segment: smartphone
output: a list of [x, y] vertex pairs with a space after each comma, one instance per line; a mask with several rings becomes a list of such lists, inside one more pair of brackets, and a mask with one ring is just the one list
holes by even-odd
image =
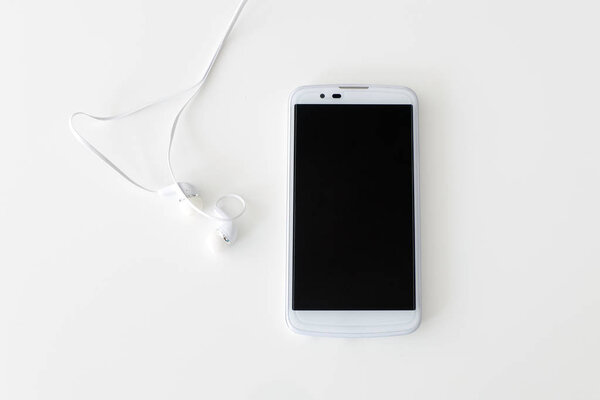
[[299, 87], [290, 95], [290, 119], [287, 234], [287, 275], [286, 320], [289, 327], [299, 334], [346, 337], [390, 336], [411, 333], [419, 326], [421, 318], [419, 190], [418, 111], [417, 96], [407, 87], [372, 85], [317, 85]]

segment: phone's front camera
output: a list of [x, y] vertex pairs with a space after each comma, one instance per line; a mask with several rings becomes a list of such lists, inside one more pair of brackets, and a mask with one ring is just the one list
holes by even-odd
[[322, 99], [326, 96], [323, 94], [324, 93], [320, 94], [320, 98]]

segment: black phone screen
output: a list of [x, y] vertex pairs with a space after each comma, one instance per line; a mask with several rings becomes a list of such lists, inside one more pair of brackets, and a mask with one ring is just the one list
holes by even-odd
[[415, 270], [413, 116], [412, 105], [327, 105], [299, 104], [294, 108], [293, 232], [292, 261], [293, 265], [292, 306], [293, 310], [415, 310]]

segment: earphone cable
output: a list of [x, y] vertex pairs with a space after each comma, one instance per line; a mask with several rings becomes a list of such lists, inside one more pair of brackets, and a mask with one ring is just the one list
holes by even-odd
[[246, 208], [246, 202], [242, 197], [236, 194], [229, 194], [222, 196], [217, 200], [216, 205], [218, 206], [227, 198], [234, 199], [240, 202], [241, 206], [241, 210], [236, 214], [229, 218], [225, 218], [207, 213], [193, 203], [184, 192], [175, 176], [172, 166], [171, 157], [171, 152], [174, 140], [176, 130], [180, 117], [192, 100], [199, 92], [210, 73], [225, 43], [245, 5], [248, 0], [242, 0], [239, 4], [208, 66], [205, 70], [200, 80], [193, 85], [183, 90], [148, 103], [142, 106], [126, 112], [108, 116], [98, 116], [82, 112], [77, 112], [71, 115], [69, 119], [70, 130], [78, 141], [87, 149], [95, 155], [129, 182], [139, 188], [152, 193], [158, 192], [139, 183], [129, 176], [80, 134], [74, 127], [74, 119], [78, 116], [84, 116], [99, 121], [110, 121], [122, 119], [133, 115], [145, 110], [150, 107], [164, 103], [176, 97], [192, 91], [192, 93], [187, 99], [177, 113], [175, 117], [171, 128], [167, 156], [167, 162], [170, 175], [174, 183], [176, 183], [182, 198], [186, 198], [192, 208], [198, 213], [210, 219], [221, 221], [231, 221], [240, 217], [244, 212]]

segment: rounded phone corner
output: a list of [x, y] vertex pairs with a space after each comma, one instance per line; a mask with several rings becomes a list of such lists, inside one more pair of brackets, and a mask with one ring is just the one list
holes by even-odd
[[401, 87], [406, 91], [407, 95], [411, 98], [411, 101], [413, 105], [418, 106], [418, 97], [415, 91], [408, 87]]
[[302, 92], [309, 89], [314, 86], [308, 85], [304, 85], [297, 87], [293, 90], [292, 91], [289, 96], [289, 104], [292, 105], [297, 102], [297, 98], [301, 93]]
[[420, 326], [422, 321], [422, 318], [421, 311], [416, 309], [414, 321], [412, 321], [411, 325], [409, 325], [403, 333], [400, 333], [400, 335], [406, 335], [414, 333]]
[[288, 308], [286, 312], [285, 318], [286, 324], [289, 330], [298, 335], [313, 336], [317, 335], [316, 333], [300, 328], [299, 326], [295, 324], [294, 319], [293, 313], [294, 311]]
[[295, 333], [300, 333], [297, 328], [293, 323], [291, 320], [290, 311], [288, 308], [285, 313], [285, 319], [286, 325], [288, 328], [290, 330]]

